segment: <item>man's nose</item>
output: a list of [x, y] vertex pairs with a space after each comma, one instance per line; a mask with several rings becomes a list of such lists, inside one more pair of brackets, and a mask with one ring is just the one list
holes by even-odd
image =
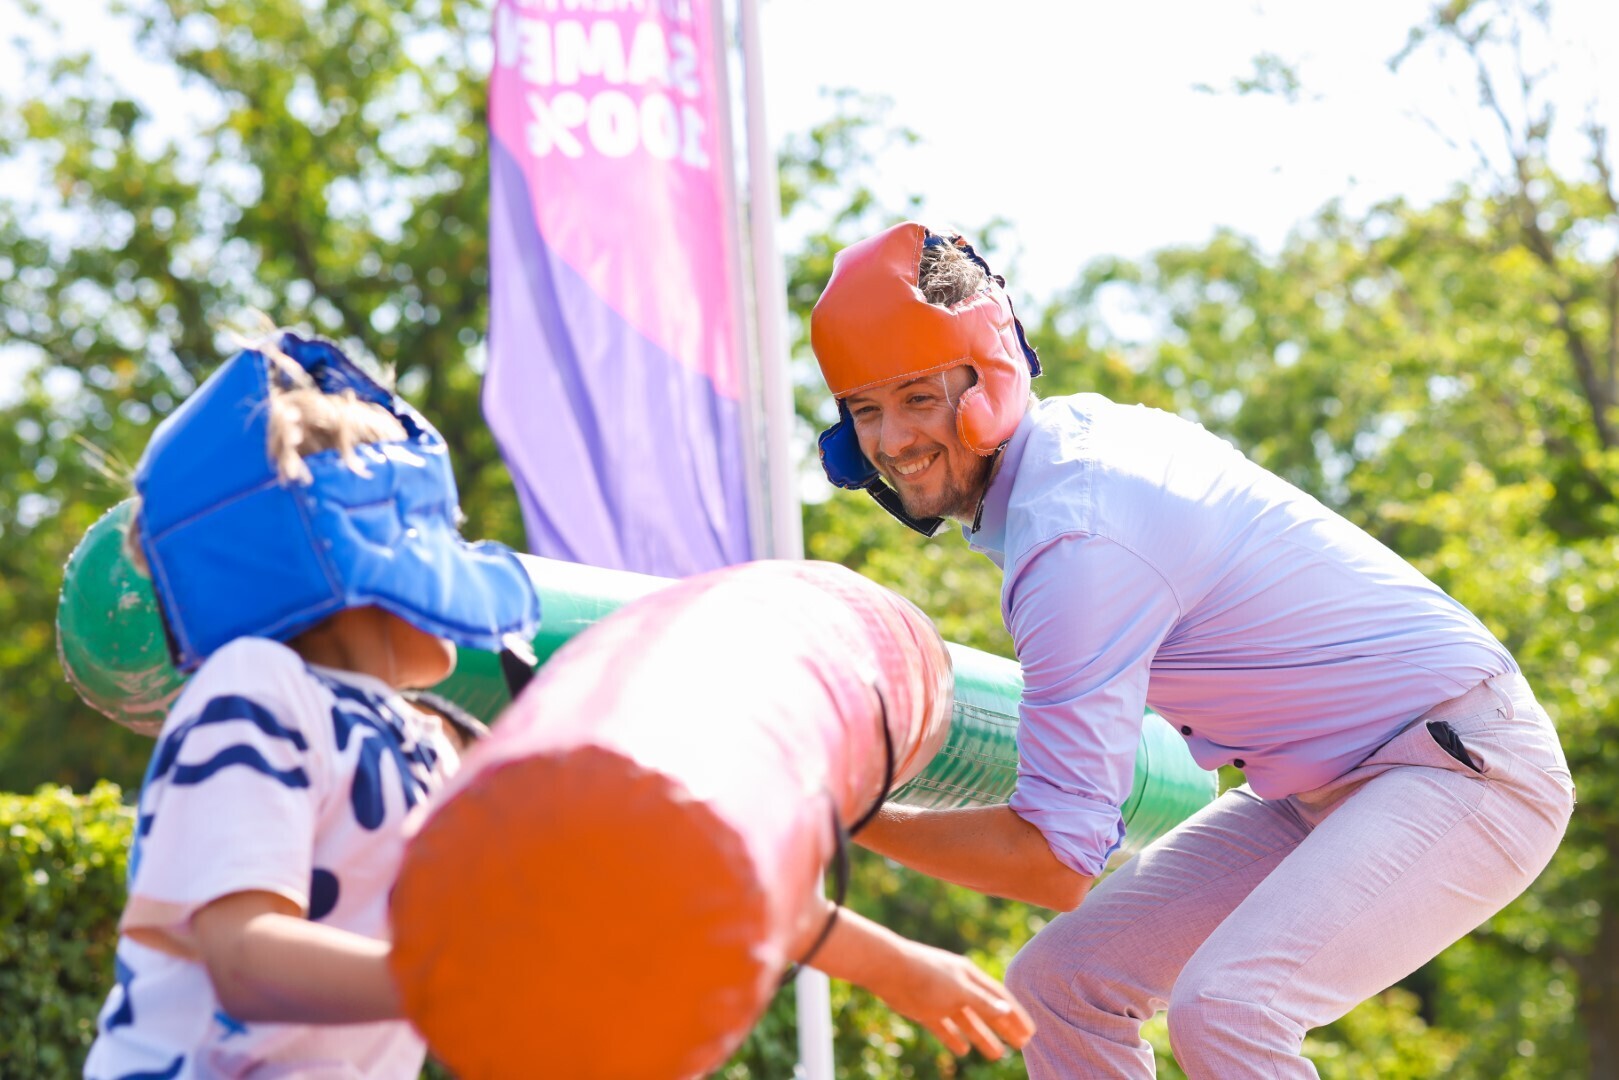
[[897, 459], [917, 441], [918, 426], [905, 416], [901, 410], [897, 410], [883, 414], [878, 440], [878, 450], [884, 456]]

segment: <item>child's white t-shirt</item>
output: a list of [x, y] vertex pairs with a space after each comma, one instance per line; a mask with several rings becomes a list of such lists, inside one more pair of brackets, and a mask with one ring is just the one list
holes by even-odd
[[422, 716], [379, 679], [309, 665], [284, 644], [246, 637], [217, 650], [188, 683], [165, 720], [142, 790], [129, 871], [129, 899], [120, 922], [115, 985], [104, 1006], [84, 1074], [94, 1080], [224, 1077], [414, 1078], [422, 1066], [426, 1047], [407, 1022], [331, 1025], [241, 1023], [224, 1012], [196, 952], [189, 919], [208, 902], [239, 891], [266, 891], [287, 897], [313, 921], [389, 941], [388, 896], [401, 860], [405, 817], [438, 789], [457, 761], [435, 718]]

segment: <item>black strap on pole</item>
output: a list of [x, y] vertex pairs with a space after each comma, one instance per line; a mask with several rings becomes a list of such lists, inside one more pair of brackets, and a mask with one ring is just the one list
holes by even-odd
[[893, 735], [890, 729], [886, 701], [880, 687], [874, 684], [873, 689], [879, 702], [879, 719], [885, 753], [884, 762], [884, 773], [881, 787], [877, 798], [873, 804], [847, 831], [848, 836], [858, 835], [875, 817], [889, 797], [893, 785], [896, 765]]
[[[833, 861], [834, 888], [833, 907], [821, 931], [804, 955], [784, 972], [778, 985], [778, 990], [792, 982], [802, 968], [810, 965], [813, 959], [831, 936], [845, 902], [850, 873], [849, 842], [850, 833], [844, 826], [834, 801], [832, 807], [832, 822], [835, 839], [835, 849]], [[828, 800], [832, 802], [831, 795], [827, 791]]]
[[834, 883], [833, 909], [820, 933], [802, 958], [790, 966], [784, 973], [778, 987], [784, 987], [795, 978], [801, 968], [808, 965], [830, 937], [845, 902], [850, 874], [849, 842], [852, 836], [868, 825], [885, 803], [893, 784], [896, 765], [893, 736], [889, 726], [886, 701], [879, 686], [873, 685], [879, 704], [879, 720], [885, 752], [883, 781], [877, 798], [871, 807], [850, 827], [845, 827], [830, 792], [825, 793], [832, 804], [832, 822], [835, 840], [835, 849], [833, 861]]

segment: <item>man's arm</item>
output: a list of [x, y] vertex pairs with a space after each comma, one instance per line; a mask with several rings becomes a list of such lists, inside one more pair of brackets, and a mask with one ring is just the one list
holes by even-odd
[[1079, 533], [1057, 537], [1027, 557], [1011, 587], [1007, 623], [1016, 644], [1025, 684], [1020, 706], [1018, 787], [1008, 804], [933, 811], [887, 805], [858, 839], [864, 846], [927, 874], [980, 891], [1069, 911], [1083, 900], [1123, 833], [1119, 809], [1129, 797], [1152, 658], [1180, 611], [1164, 579], [1132, 553], [1108, 540]]
[[970, 1043], [991, 1059], [999, 1059], [1004, 1051], [1002, 1040], [1020, 1049], [1034, 1033], [1033, 1021], [1004, 987], [964, 957], [906, 939], [846, 908], [838, 912], [831, 934], [809, 963], [827, 974], [866, 988], [897, 1012], [922, 1024], [956, 1054], [967, 1054]]
[[888, 804], [856, 838], [861, 845], [923, 873], [988, 894], [1024, 901], [1063, 911], [1072, 910], [1082, 901], [1095, 879], [1076, 872], [1058, 860], [1041, 832], [1005, 805], [932, 810]]

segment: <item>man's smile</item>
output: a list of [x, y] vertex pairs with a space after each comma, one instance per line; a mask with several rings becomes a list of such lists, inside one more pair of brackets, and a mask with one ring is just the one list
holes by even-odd
[[897, 463], [891, 466], [895, 474], [902, 477], [911, 477], [926, 469], [937, 457], [939, 453], [935, 452], [909, 462], [901, 464]]

